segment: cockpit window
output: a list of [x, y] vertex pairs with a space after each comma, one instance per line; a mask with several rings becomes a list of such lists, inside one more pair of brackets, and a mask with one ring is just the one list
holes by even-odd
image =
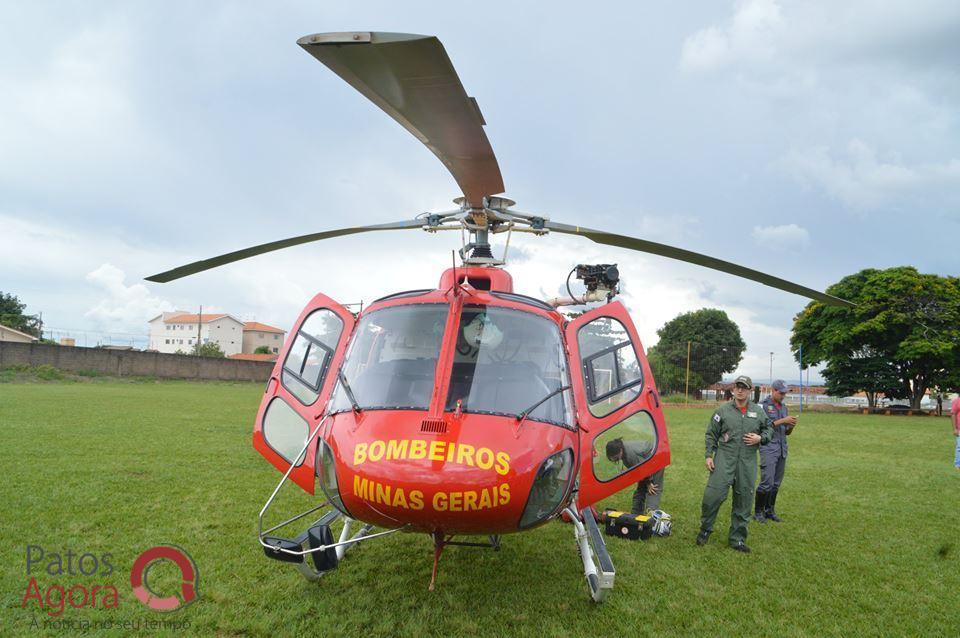
[[301, 402], [307, 405], [313, 404], [318, 398], [320, 389], [326, 377], [327, 370], [343, 330], [343, 321], [331, 310], [324, 308], [315, 311], [306, 318], [298, 332], [284, 362], [281, 378], [284, 386]]
[[[363, 316], [359, 322], [341, 369], [360, 409], [429, 409], [434, 383], [436, 366], [449, 307], [444, 304], [420, 304], [385, 308]], [[352, 400], [339, 381], [333, 395], [332, 412], [352, 410]]]
[[445, 407], [447, 411], [457, 410], [458, 401], [461, 411], [468, 412], [517, 416], [545, 398], [551, 397], [527, 414], [529, 419], [573, 427], [572, 408], [568, 391], [550, 395], [569, 383], [559, 328], [549, 320], [531, 313], [500, 307], [471, 305], [463, 308], [459, 324], [450, 386]]

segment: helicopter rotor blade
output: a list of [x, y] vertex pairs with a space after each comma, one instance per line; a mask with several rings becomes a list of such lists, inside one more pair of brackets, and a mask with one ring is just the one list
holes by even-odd
[[411, 34], [374, 32], [316, 34], [299, 38], [298, 44], [403, 126], [432, 151], [452, 174], [471, 207], [481, 207], [484, 197], [504, 192], [504, 187], [499, 165], [483, 128], [485, 122], [475, 99], [468, 96], [443, 46], [436, 37]]
[[852, 302], [755, 270], [730, 262], [687, 250], [659, 243], [623, 235], [545, 220], [544, 227], [554, 232], [585, 237], [596, 243], [626, 248], [632, 250], [654, 254], [702, 266], [748, 279], [777, 289], [807, 297], [828, 305], [852, 307], [856, 305]]
[[304, 235], [263, 244], [235, 251], [215, 257], [195, 262], [144, 278], [152, 282], [165, 283], [207, 270], [251, 257], [293, 246], [326, 239], [361, 233], [388, 230], [418, 229], [423, 227], [424, 221], [416, 219], [375, 225], [352, 227]]

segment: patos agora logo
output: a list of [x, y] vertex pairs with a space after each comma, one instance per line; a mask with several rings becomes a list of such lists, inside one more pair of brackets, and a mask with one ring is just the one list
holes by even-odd
[[[100, 584], [55, 582], [41, 586], [34, 571], [55, 577], [72, 576], [92, 576], [109, 577], [114, 574], [113, 554], [74, 553], [71, 549], [64, 552], [49, 552], [37, 545], [28, 545], [26, 549], [26, 565], [29, 578], [22, 600], [22, 609], [34, 604], [52, 617], [61, 616], [68, 606], [74, 609], [117, 609], [120, 597], [117, 586], [108, 582]], [[176, 611], [190, 604], [198, 598], [198, 570], [192, 557], [182, 548], [171, 545], [159, 545], [146, 550], [135, 559], [129, 575], [130, 585], [135, 598], [142, 604], [152, 610], [166, 613]], [[162, 563], [172, 563], [180, 572], [179, 588], [174, 592], [157, 590], [151, 586], [149, 575], [152, 568]]]

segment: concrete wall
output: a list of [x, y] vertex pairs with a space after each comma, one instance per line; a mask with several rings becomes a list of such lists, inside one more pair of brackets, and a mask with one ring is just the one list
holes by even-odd
[[67, 371], [93, 370], [105, 375], [118, 376], [147, 376], [161, 378], [207, 379], [218, 380], [266, 382], [274, 365], [270, 362], [251, 361], [198, 357], [150, 352], [118, 351], [90, 348], [6, 342], [0, 342], [0, 367], [22, 364], [33, 366], [45, 364]]

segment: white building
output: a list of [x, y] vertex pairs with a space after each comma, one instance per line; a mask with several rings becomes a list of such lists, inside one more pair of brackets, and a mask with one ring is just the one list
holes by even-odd
[[37, 342], [38, 338], [33, 336], [3, 325], [0, 325], [0, 341], [18, 342], [25, 343], [30, 343]]
[[242, 352], [244, 323], [229, 314], [214, 313], [198, 315], [182, 311], [164, 312], [150, 321], [149, 348], [164, 353], [191, 352], [199, 338], [202, 343], [213, 342], [217, 343], [226, 356]]
[[242, 353], [253, 354], [259, 347], [266, 347], [271, 355], [277, 355], [284, 342], [285, 332], [284, 330], [265, 324], [251, 321], [244, 324]]

